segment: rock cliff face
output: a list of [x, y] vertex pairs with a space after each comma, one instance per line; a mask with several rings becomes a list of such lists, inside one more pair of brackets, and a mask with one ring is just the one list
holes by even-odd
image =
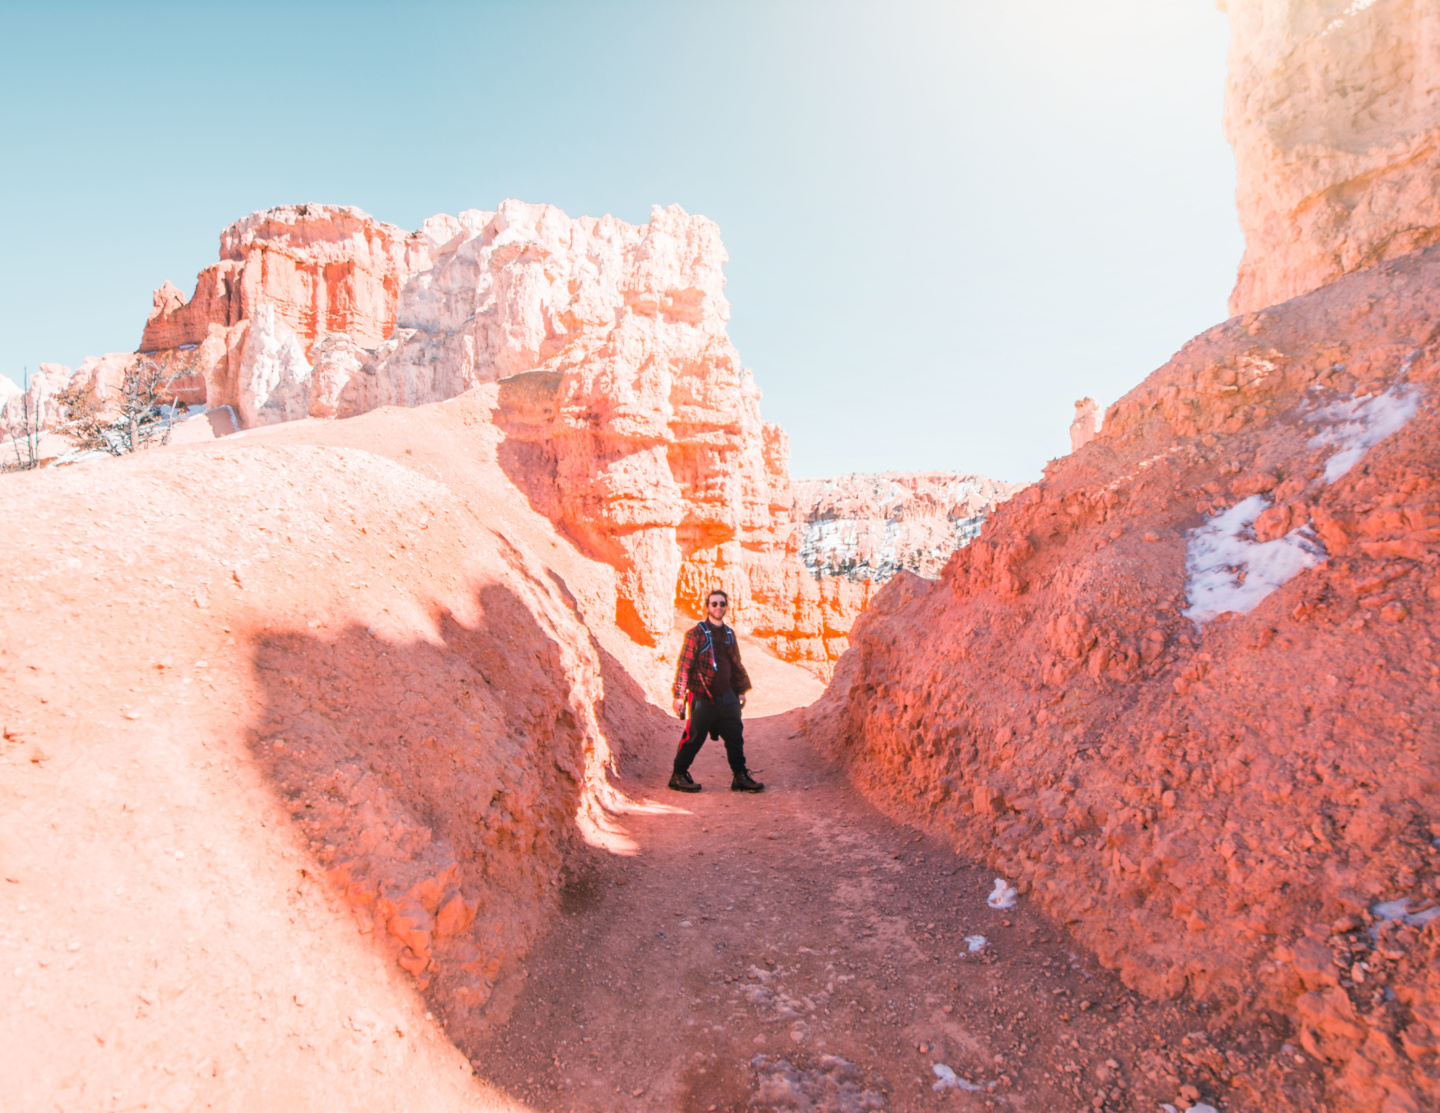
[[944, 473], [888, 473], [877, 475], [853, 475], [793, 482], [799, 553], [805, 566], [819, 579], [838, 576], [879, 585], [901, 569], [930, 578], [937, 576], [953, 551], [978, 537], [982, 524], [994, 508], [1022, 489], [1022, 485], [1008, 484], [979, 476]]
[[1440, 954], [1440, 822], [1440, 457], [1440, 246], [1359, 272], [1282, 306], [1237, 318], [1202, 335], [1109, 410], [1099, 438], [1049, 468], [1046, 478], [996, 510], [979, 540], [955, 553], [937, 583], [900, 572], [861, 617], [810, 729], [835, 746], [876, 799], [988, 860], [1141, 991], [1162, 997], [1188, 992], [1227, 1012], [1271, 1011], [1328, 1073], [1332, 1110], [1419, 1110], [1439, 1107]]
[[1225, 124], [1238, 165], [1237, 202], [1247, 246], [1229, 308], [1235, 314], [1253, 311], [1308, 291], [1347, 273], [1440, 241], [1440, 28], [1440, 10], [1426, 0], [1223, 0], [1232, 28]]
[[56, 393], [72, 385], [81, 385], [101, 399], [113, 398], [123, 381], [126, 373], [141, 357], [131, 353], [114, 353], [107, 356], [86, 358], [75, 370], [65, 365], [50, 363], [41, 364], [37, 373], [30, 377], [28, 392], [22, 392], [12, 383], [11, 390], [0, 395], [0, 420], [20, 421], [22, 399], [28, 403], [29, 412], [42, 428], [53, 428], [60, 419], [59, 407], [54, 401]]
[[[571, 220], [551, 207], [507, 205], [496, 218], [463, 223], [406, 295], [408, 328], [397, 330], [385, 360], [415, 366], [442, 362], [463, 351], [486, 376], [505, 379], [501, 422], [512, 440], [506, 459], [513, 480], [586, 551], [614, 565], [621, 575], [621, 626], [634, 636], [654, 643], [672, 628], [676, 603], [698, 614], [699, 601], [712, 585], [724, 583], [753, 628], [785, 551], [789, 494], [785, 436], [760, 418], [758, 390], [725, 334], [728, 306], [723, 294], [724, 250], [715, 224], [676, 209], [654, 210], [650, 224], [637, 228], [609, 218]], [[477, 289], [486, 308], [476, 313]]]

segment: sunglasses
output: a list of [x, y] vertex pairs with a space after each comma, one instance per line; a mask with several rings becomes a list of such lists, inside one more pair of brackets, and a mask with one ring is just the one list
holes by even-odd
[[728, 608], [728, 603], [721, 601], [707, 603], [710, 608], [719, 608], [723, 609]]

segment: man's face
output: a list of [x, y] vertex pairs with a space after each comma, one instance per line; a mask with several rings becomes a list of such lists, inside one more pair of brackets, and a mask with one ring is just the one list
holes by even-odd
[[728, 608], [728, 601], [721, 595], [712, 595], [707, 601], [707, 616], [712, 622], [719, 623], [724, 621]]

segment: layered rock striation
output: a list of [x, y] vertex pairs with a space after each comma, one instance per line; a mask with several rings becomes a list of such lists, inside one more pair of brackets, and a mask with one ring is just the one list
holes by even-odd
[[937, 582], [902, 573], [883, 588], [852, 631], [852, 646], [810, 722], [878, 801], [988, 860], [1139, 990], [1162, 998], [1188, 992], [1227, 1013], [1271, 1013], [1327, 1071], [1333, 1110], [1421, 1110], [1440, 1104], [1435, 1055], [1440, 1045], [1440, 822], [1440, 458], [1440, 246], [1365, 270], [1263, 313], [1239, 317], [1202, 335], [1109, 410], [1099, 438], [1049, 467], [1045, 480], [1000, 506], [977, 541], [955, 553]]
[[1233, 27], [1224, 123], [1238, 167], [1237, 204], [1247, 246], [1229, 308], [1234, 315], [1257, 310], [1308, 291], [1347, 273], [1440, 241], [1440, 14], [1427, 0], [1222, 0]]

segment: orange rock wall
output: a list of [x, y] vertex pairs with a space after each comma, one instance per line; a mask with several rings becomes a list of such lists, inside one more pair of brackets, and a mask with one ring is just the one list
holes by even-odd
[[[1277, 308], [1237, 318], [1202, 335], [1109, 410], [1099, 438], [1049, 467], [1045, 479], [996, 510], [979, 540], [955, 554], [938, 583], [901, 573], [864, 613], [808, 730], [835, 748], [876, 801], [986, 859], [1139, 990], [1159, 998], [1189, 992], [1224, 1012], [1271, 1013], [1325, 1069], [1332, 1110], [1420, 1110], [1440, 1107], [1440, 917], [1424, 921], [1440, 894], [1440, 458], [1440, 246], [1359, 272]], [[1402, 901], [1415, 922], [1385, 918], [1384, 902]]]
[[1247, 246], [1229, 306], [1233, 315], [1256, 310], [1309, 291], [1347, 273], [1440, 241], [1440, 16], [1440, 10], [1426, 0], [1222, 0], [1232, 26], [1225, 118], [1226, 132], [1235, 151], [1238, 173], [1237, 204]]
[[[759, 417], [759, 391], [725, 334], [724, 249], [714, 223], [675, 208], [654, 210], [650, 224], [633, 226], [609, 217], [573, 219], [551, 206], [506, 202], [496, 211], [434, 217], [410, 235], [349, 208], [298, 205], [251, 215], [222, 234], [221, 262], [203, 271], [188, 304], [169, 286], [160, 289], [141, 346], [148, 358], [181, 372], [182, 401], [234, 405], [246, 426], [311, 416], [346, 417], [385, 405], [412, 405], [452, 397], [477, 384], [536, 372], [548, 376], [539, 409], [510, 414], [512, 478], [588, 553], [613, 565], [619, 574], [618, 622], [635, 637], [655, 645], [671, 628], [677, 603], [694, 614], [711, 586], [724, 585], [734, 596], [741, 626], [819, 667], [828, 666], [821, 590], [783, 567], [789, 542], [790, 497], [785, 434]], [[534, 452], [517, 451], [527, 436]]]

